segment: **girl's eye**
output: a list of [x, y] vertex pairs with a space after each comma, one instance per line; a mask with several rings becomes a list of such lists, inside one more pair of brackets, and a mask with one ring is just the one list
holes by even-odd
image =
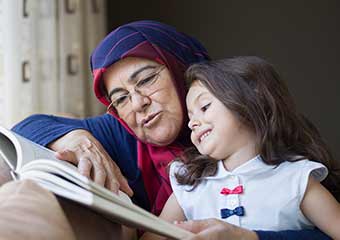
[[208, 109], [211, 104], [212, 103], [209, 103], [207, 104], [202, 107], [201, 108], [202, 111], [204, 112]]

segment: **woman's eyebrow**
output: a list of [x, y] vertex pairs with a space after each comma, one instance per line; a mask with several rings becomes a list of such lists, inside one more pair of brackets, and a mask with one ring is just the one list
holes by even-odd
[[125, 89], [121, 88], [115, 88], [111, 90], [108, 95], [108, 98], [111, 99], [112, 95], [118, 92], [123, 91], [127, 91]]
[[131, 75], [128, 80], [128, 83], [132, 83], [136, 81], [136, 79], [137, 75], [144, 71], [148, 69], [154, 69], [158, 66], [152, 65], [148, 65], [144, 66], [137, 70], [132, 74]]
[[[144, 71], [148, 69], [154, 69], [158, 66], [152, 65], [145, 65], [131, 74], [131, 75], [127, 81], [127, 82], [131, 84], [132, 83], [136, 82], [136, 79], [137, 75]], [[122, 91], [126, 91], [126, 89], [122, 88], [114, 88], [109, 92], [108, 97], [109, 98], [111, 99], [112, 95], [118, 92]]]

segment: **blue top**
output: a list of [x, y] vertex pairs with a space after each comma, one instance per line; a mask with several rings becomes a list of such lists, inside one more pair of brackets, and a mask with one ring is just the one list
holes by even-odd
[[[107, 152], [120, 168], [123, 174], [127, 179], [130, 186], [134, 192], [133, 202], [145, 209], [150, 211], [150, 207], [144, 186], [141, 172], [138, 168], [137, 163], [137, 143], [133, 136], [128, 133], [115, 118], [107, 114], [95, 117], [83, 119], [72, 119], [47, 115], [36, 114], [27, 118], [13, 127], [13, 131], [41, 145], [46, 146], [50, 143], [69, 132], [76, 129], [84, 129], [90, 132], [103, 146]], [[315, 230], [283, 231], [278, 232], [268, 231], [256, 231], [261, 240], [275, 239], [280, 240], [288, 239], [293, 240], [297, 239], [302, 240], [316, 240], [331, 239], [317, 229]]]

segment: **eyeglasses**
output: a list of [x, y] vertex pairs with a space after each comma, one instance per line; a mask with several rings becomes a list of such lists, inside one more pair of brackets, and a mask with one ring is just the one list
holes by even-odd
[[[140, 94], [140, 95], [148, 97], [149, 96], [159, 89], [159, 87], [157, 83], [161, 72], [167, 66], [163, 65], [159, 65], [161, 66], [155, 68], [155, 71], [154, 71], [146, 76], [141, 77], [135, 84], [134, 87], [134, 91]], [[127, 103], [131, 102], [131, 92], [127, 91], [120, 91], [119, 94], [115, 94], [112, 100], [110, 95], [108, 98], [112, 101], [111, 102], [107, 108], [107, 113], [113, 113], [124, 112], [124, 110], [130, 105]]]

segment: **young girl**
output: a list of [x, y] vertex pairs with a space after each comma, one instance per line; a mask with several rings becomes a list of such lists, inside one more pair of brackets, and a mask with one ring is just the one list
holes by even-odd
[[[188, 150], [181, 161], [176, 161], [171, 165], [170, 174], [173, 192], [160, 216], [170, 221], [196, 220], [210, 218], [215, 218], [249, 229], [277, 230], [311, 228], [316, 226], [333, 238], [340, 239], [340, 205], [320, 183], [321, 181], [335, 192], [339, 182], [339, 170], [334, 168], [334, 163], [331, 155], [314, 126], [298, 112], [286, 86], [272, 66], [259, 57], [236, 57], [228, 59], [197, 64], [189, 68], [186, 75], [190, 88], [186, 99], [190, 121], [191, 139], [196, 148]], [[327, 178], [327, 168], [331, 171]]]

